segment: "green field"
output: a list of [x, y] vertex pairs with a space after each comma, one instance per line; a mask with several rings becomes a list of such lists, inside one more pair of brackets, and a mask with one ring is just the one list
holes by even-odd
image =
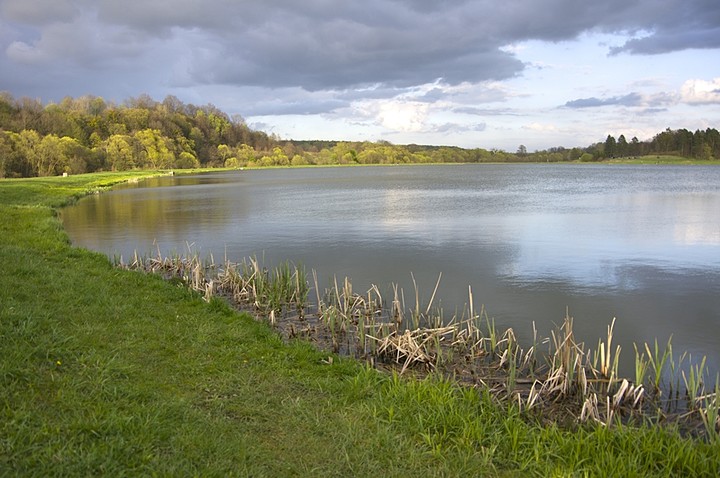
[[351, 360], [323, 353], [302, 342], [284, 343], [270, 327], [232, 309], [216, 298], [207, 303], [200, 296], [157, 276], [116, 269], [104, 255], [72, 247], [57, 218], [56, 209], [85, 194], [151, 173], [107, 173], [69, 177], [0, 181], [0, 476], [529, 476], [718, 476], [720, 472], [720, 439], [711, 443], [683, 438], [671, 429], [648, 425], [641, 428], [596, 425], [576, 426], [571, 430], [541, 425], [537, 417], [522, 415], [511, 405], [498, 405], [482, 390], [463, 388], [435, 378], [418, 381], [383, 374]]
[[670, 165], [674, 164], [681, 165], [720, 165], [720, 160], [702, 160], [679, 156], [665, 155], [645, 155], [647, 156], [626, 157], [604, 160], [603, 163], [618, 164], [661, 164]]

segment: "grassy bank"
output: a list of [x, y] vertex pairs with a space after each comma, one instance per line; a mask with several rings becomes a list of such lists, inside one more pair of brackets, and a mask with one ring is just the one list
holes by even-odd
[[615, 164], [648, 164], [671, 165], [720, 165], [720, 160], [704, 160], [672, 155], [645, 155], [647, 156], [629, 157], [624, 157], [605, 160], [604, 163]]
[[629, 428], [589, 425], [570, 430], [537, 425], [534, 419], [517, 413], [513, 406], [499, 407], [487, 393], [432, 379], [412, 381], [376, 373], [351, 360], [326, 355], [299, 341], [285, 345], [269, 327], [233, 311], [217, 298], [206, 303], [201, 296], [156, 276], [113, 268], [105, 256], [70, 246], [53, 210], [85, 193], [139, 176], [131, 174], [107, 174], [0, 182], [0, 476], [112, 475], [295, 476], [521, 475], [670, 476], [716, 476], [720, 471], [720, 444], [684, 439], [673, 431], [656, 427]]

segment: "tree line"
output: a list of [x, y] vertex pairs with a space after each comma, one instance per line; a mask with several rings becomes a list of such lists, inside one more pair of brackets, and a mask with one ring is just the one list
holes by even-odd
[[633, 138], [628, 142], [623, 135], [583, 148], [554, 148], [530, 153], [523, 144], [514, 153], [493, 149], [414, 145], [394, 145], [388, 142], [308, 141], [285, 140], [250, 128], [241, 116], [229, 116], [213, 105], [197, 106], [184, 103], [172, 95], [159, 102], [145, 95], [116, 104], [94, 96], [68, 97], [57, 103], [44, 104], [38, 99], [24, 98], [16, 99], [6, 93], [0, 93], [0, 177], [24, 177], [72, 174], [105, 170], [151, 169], [353, 164], [441, 163], [594, 161], [612, 157], [667, 153], [702, 159], [720, 158], [720, 134], [714, 128], [704, 131], [666, 130], [645, 143]]
[[99, 97], [87, 96], [76, 98], [67, 97], [58, 103], [42, 104], [39, 100], [27, 98], [16, 99], [4, 92], [0, 96], [0, 176], [18, 177], [39, 176], [107, 170], [187, 168], [222, 165], [220, 145], [244, 145], [255, 150], [271, 150], [275, 141], [265, 133], [251, 130], [240, 117], [230, 117], [213, 105], [197, 106], [183, 103], [173, 96], [169, 96], [159, 103], [145, 95], [130, 99], [119, 105], [107, 102]]
[[650, 154], [671, 154], [679, 156], [704, 160], [708, 160], [720, 158], [720, 133], [717, 129], [709, 128], [692, 132], [686, 129], [673, 130], [669, 129], [655, 135], [650, 141], [641, 142], [634, 136], [629, 143], [622, 133], [616, 140], [612, 135], [608, 135], [607, 139], [602, 145], [602, 157], [609, 158], [613, 157], [642, 156]]

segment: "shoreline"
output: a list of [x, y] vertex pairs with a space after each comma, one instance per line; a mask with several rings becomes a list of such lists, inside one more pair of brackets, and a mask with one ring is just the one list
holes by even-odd
[[251, 313], [255, 319], [268, 324], [287, 341], [298, 339], [306, 341], [323, 351], [357, 359], [376, 369], [417, 377], [440, 376], [460, 386], [484, 389], [500, 403], [516, 403], [521, 412], [541, 417], [548, 423], [565, 426], [594, 421], [609, 427], [617, 421], [628, 424], [650, 422], [678, 428], [684, 433], [713, 441], [720, 437], [719, 383], [704, 367], [706, 358], [694, 363], [684, 363], [687, 354], [674, 355], [670, 338], [660, 347], [656, 338], [654, 344], [635, 344], [634, 379], [619, 375], [620, 346], [613, 346], [615, 320], [608, 324], [607, 335], [599, 340], [595, 350], [575, 340], [571, 315], [547, 336], [539, 336], [533, 321], [533, 344], [519, 344], [513, 329], [498, 330], [483, 308], [474, 311], [472, 289], [469, 290], [469, 307], [447, 320], [442, 310], [433, 307], [438, 285], [427, 304], [421, 304], [416, 289], [414, 306], [406, 309], [395, 285], [395, 298], [383, 299], [377, 287], [356, 294], [348, 278], [321, 292], [313, 269], [314, 288], [310, 283], [304, 267], [294, 266], [288, 261], [271, 270], [252, 257], [237, 263], [228, 261], [218, 264], [195, 255], [164, 257], [159, 252], [153, 257], [135, 256], [130, 263], [116, 262], [118, 268], [159, 275], [203, 296], [205, 301], [225, 300], [238, 311]]
[[0, 257], [5, 273], [0, 276], [0, 335], [3, 339], [0, 398], [4, 405], [0, 428], [5, 439], [0, 444], [0, 468], [19, 475], [154, 474], [368, 476], [449, 475], [564, 474], [652, 476], [658, 474], [714, 476], [720, 467], [719, 443], [681, 437], [678, 431], [644, 423], [638, 428], [617, 424], [609, 427], [591, 422], [570, 431], [538, 422], [537, 417], [523, 414], [511, 403], [501, 407], [484, 390], [465, 389], [436, 378], [403, 380], [362, 367], [356, 361], [325, 353], [297, 340], [284, 345], [270, 328], [232, 310], [220, 299], [203, 300], [201, 295], [157, 276], [115, 269], [105, 255], [71, 246], [57, 218], [57, 208], [123, 179], [122, 173], [78, 177], [0, 181]]

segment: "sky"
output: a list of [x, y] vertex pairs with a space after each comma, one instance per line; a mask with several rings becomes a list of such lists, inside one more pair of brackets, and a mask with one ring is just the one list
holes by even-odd
[[213, 104], [229, 115], [241, 115], [250, 126], [287, 139], [317, 139], [429, 144], [516, 151], [521, 144], [531, 151], [557, 147], [589, 146], [611, 135], [646, 140], [667, 128], [693, 130], [720, 127], [720, 0], [126, 0], [0, 0], [0, 89], [18, 98], [27, 96], [48, 103], [70, 96], [95, 95], [116, 103], [145, 94], [161, 102], [168, 94], [195, 105]]

